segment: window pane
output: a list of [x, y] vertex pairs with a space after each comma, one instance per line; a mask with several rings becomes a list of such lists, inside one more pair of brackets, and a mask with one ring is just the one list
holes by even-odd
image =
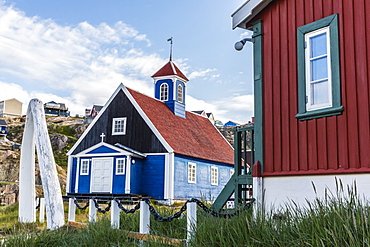
[[318, 104], [322, 104], [329, 103], [328, 80], [324, 81], [312, 84], [312, 104], [316, 105]]
[[311, 58], [327, 54], [327, 40], [326, 33], [323, 33], [321, 34], [310, 38], [311, 48]]
[[160, 100], [168, 100], [168, 85], [166, 84], [162, 84], [160, 88], [161, 88], [160, 93]]
[[312, 60], [311, 63], [311, 81], [314, 81], [322, 79], [328, 78], [328, 70], [327, 57], [323, 57], [321, 58]]
[[184, 101], [182, 100], [183, 98], [183, 89], [181, 85], [178, 85], [178, 101], [181, 103]]

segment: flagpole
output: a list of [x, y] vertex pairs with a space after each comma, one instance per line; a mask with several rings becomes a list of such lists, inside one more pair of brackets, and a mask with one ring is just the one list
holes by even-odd
[[172, 61], [172, 52], [173, 38], [172, 37], [166, 40], [169, 41], [170, 41], [170, 61]]

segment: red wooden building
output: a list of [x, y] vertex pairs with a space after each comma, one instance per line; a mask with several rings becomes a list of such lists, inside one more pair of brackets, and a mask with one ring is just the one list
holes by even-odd
[[370, 0], [251, 0], [242, 5], [232, 16], [234, 28], [253, 30], [254, 56], [255, 112], [255, 161], [260, 164], [260, 172], [254, 171], [255, 178], [253, 192], [255, 197], [268, 208], [281, 205], [288, 198], [301, 203], [316, 196], [312, 184], [316, 186], [317, 196], [322, 196], [326, 187], [335, 192], [335, 178], [340, 179], [344, 185], [356, 183], [358, 191], [370, 198], [370, 45], [370, 14]]

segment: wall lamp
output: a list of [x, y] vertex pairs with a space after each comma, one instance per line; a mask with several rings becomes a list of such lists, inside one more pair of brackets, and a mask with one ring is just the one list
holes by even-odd
[[240, 40], [242, 41], [236, 42], [234, 46], [237, 51], [241, 51], [243, 48], [246, 42], [253, 42], [253, 38], [243, 38], [245, 39]]

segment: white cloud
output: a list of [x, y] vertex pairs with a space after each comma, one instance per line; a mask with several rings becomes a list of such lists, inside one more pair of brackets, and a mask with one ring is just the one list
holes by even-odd
[[215, 78], [220, 76], [218, 74], [214, 74], [212, 73], [216, 71], [216, 69], [206, 69], [204, 70], [194, 71], [191, 73], [190, 74], [188, 78], [191, 80], [192, 79], [194, 79], [200, 77], [205, 77], [209, 76]]
[[254, 101], [254, 95], [238, 95], [218, 101], [214, 102], [208, 103], [202, 100], [196, 99], [188, 95], [186, 103], [187, 110], [193, 111], [200, 110], [204, 110], [207, 112], [212, 112], [216, 119], [220, 120], [224, 123], [230, 120], [241, 124], [248, 123], [253, 115]]
[[5, 6], [4, 2], [0, 2], [0, 71], [1, 79], [12, 78], [5, 95], [1, 95], [1, 98], [22, 98], [17, 93], [16, 87], [23, 92], [22, 101], [26, 101], [37, 95], [44, 98], [55, 98], [50, 100], [58, 101], [58, 96], [54, 94], [47, 94], [26, 93], [30, 91], [48, 92], [59, 90], [68, 102], [71, 110], [77, 113], [83, 113], [83, 108], [94, 103], [104, 104], [110, 95], [121, 82], [130, 87], [147, 94], [151, 93], [152, 82], [150, 77], [161, 65], [165, 64], [165, 60], [160, 58], [158, 54], [146, 54], [134, 44], [138, 42], [145, 42], [147, 46], [151, 45], [145, 34], [141, 34], [132, 27], [122, 22], [118, 22], [111, 26], [103, 23], [97, 26], [93, 26], [87, 22], [83, 22], [74, 27], [70, 26], [61, 26], [51, 20], [43, 20], [37, 17], [28, 17], [22, 12], [12, 7]]
[[[122, 22], [118, 22], [111, 26], [105, 23], [94, 26], [87, 22], [83, 22], [73, 26], [63, 26], [56, 23], [52, 19], [45, 20], [38, 17], [29, 17], [24, 13], [12, 7], [7, 6], [0, 0], [0, 99], [16, 98], [24, 103], [24, 114], [28, 103], [33, 98], [39, 98], [42, 102], [54, 101], [67, 104], [72, 114], [83, 114], [85, 108], [97, 104], [103, 105], [121, 82], [127, 86], [150, 96], [153, 96], [153, 82], [150, 77], [167, 62], [156, 53], [147, 53], [137, 46], [141, 45], [151, 46], [150, 40], [134, 28]], [[229, 120], [240, 122], [246, 122], [251, 114], [253, 103], [249, 95], [241, 95], [215, 102], [206, 102], [187, 95], [187, 110], [203, 110], [214, 113], [216, 118], [225, 122]], [[178, 58], [175, 62], [180, 69], [191, 79], [208, 77], [216, 79], [220, 76], [215, 69], [191, 68], [186, 58]]]

